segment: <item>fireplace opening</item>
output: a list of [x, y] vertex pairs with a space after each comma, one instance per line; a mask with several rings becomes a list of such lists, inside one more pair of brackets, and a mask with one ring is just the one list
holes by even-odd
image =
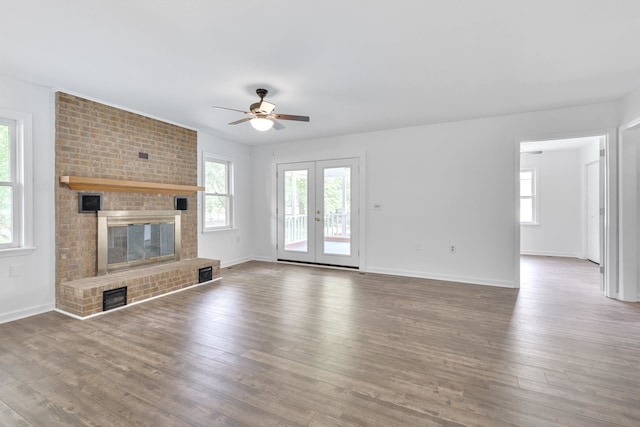
[[115, 308], [127, 305], [127, 287], [116, 288], [118, 289], [107, 290], [103, 292], [103, 311], [106, 311]]
[[97, 272], [99, 276], [112, 272], [160, 262], [181, 260], [181, 211], [98, 211], [98, 225]]

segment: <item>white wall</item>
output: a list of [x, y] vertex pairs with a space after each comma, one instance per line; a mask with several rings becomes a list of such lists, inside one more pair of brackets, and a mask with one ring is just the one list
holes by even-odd
[[632, 121], [640, 119], [640, 87], [634, 91], [623, 98], [619, 103], [619, 124], [623, 124], [623, 125]]
[[[640, 209], [638, 205], [638, 188], [640, 188], [640, 143], [640, 88], [621, 100], [619, 114], [621, 126], [620, 131], [618, 166], [619, 170], [619, 240], [619, 298], [626, 301], [640, 301], [640, 287], [637, 282], [640, 275], [640, 249], [639, 245], [640, 233]], [[629, 129], [630, 124], [634, 124], [633, 129]]]
[[[517, 284], [516, 254], [520, 251], [517, 243], [516, 186], [519, 151], [519, 141], [531, 137], [573, 133], [596, 129], [615, 128], [617, 121], [616, 104], [609, 103], [581, 107], [433, 125], [306, 141], [258, 146], [254, 150], [254, 225], [255, 235], [254, 254], [258, 259], [273, 260], [275, 251], [274, 164], [284, 161], [347, 157], [366, 152], [365, 202], [366, 236], [366, 271], [437, 278], [474, 283], [513, 286]], [[448, 254], [449, 244], [457, 245], [457, 254]], [[382, 210], [372, 210], [373, 204], [382, 204]]]
[[218, 259], [223, 267], [247, 261], [252, 258], [252, 230], [253, 212], [252, 191], [251, 150], [249, 146], [242, 144], [229, 142], [202, 132], [198, 132], [198, 182], [202, 185], [203, 152], [219, 156], [232, 161], [234, 169], [234, 194], [235, 202], [234, 229], [208, 232], [203, 233], [201, 209], [202, 203], [202, 192], [198, 197], [198, 257]]
[[[55, 183], [54, 170], [54, 108], [52, 92], [47, 88], [0, 76], [0, 108], [32, 115], [33, 145], [33, 171], [32, 175], [34, 192], [33, 209], [34, 227], [33, 231], [35, 251], [20, 255], [11, 255], [0, 253], [0, 323], [51, 310], [55, 307], [55, 251], [54, 202], [54, 187]], [[18, 274], [10, 274], [11, 267]]]
[[579, 148], [573, 149], [544, 151], [541, 155], [527, 154], [521, 156], [521, 168], [532, 168], [536, 170], [537, 188], [537, 225], [521, 225], [521, 253], [525, 254], [536, 255], [578, 257], [582, 256], [582, 218], [583, 212], [581, 200], [582, 192], [580, 153]]

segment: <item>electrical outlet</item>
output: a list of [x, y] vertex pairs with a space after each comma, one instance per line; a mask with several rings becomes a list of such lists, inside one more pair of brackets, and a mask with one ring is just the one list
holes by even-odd
[[10, 265], [9, 270], [9, 276], [13, 278], [22, 276], [21, 275], [21, 265]]
[[449, 253], [453, 254], [456, 253], [456, 246], [454, 245], [450, 245], [449, 248]]

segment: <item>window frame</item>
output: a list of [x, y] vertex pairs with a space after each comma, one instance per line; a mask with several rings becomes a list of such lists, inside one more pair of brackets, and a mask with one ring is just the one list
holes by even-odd
[[[202, 228], [203, 232], [208, 232], [235, 229], [235, 208], [234, 185], [234, 166], [231, 158], [210, 153], [203, 152], [202, 185], [204, 188], [202, 202]], [[228, 203], [227, 222], [224, 226], [207, 227], [206, 215], [207, 197], [228, 197]], [[226, 183], [227, 193], [215, 193], [207, 192], [206, 183], [207, 163], [216, 163], [226, 165]]]
[[4, 125], [9, 125], [11, 129], [9, 143], [11, 172], [8, 181], [3, 181], [0, 185], [12, 188], [12, 242], [0, 244], [0, 257], [13, 254], [24, 250], [33, 250], [33, 218], [32, 183], [31, 174], [32, 168], [31, 164], [32, 160], [32, 122], [31, 115], [4, 109], [0, 109], [0, 122]]
[[522, 175], [523, 171], [531, 174], [531, 196], [523, 196], [520, 190], [520, 198], [519, 196], [520, 204], [520, 210], [522, 209], [522, 199], [531, 199], [531, 221], [522, 221], [522, 211], [519, 216], [521, 226], [522, 225], [538, 225], [538, 219], [537, 208], [538, 204], [537, 183], [538, 180], [536, 168], [521, 168], [520, 173], [519, 188], [521, 188]]

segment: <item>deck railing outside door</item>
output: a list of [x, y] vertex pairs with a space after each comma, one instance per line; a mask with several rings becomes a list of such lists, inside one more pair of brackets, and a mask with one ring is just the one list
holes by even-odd
[[[330, 238], [348, 239], [350, 235], [350, 215], [346, 213], [337, 213], [335, 214], [327, 214], [324, 218], [324, 235], [325, 239]], [[308, 227], [307, 215], [287, 215], [285, 218], [285, 244], [289, 244], [306, 241], [308, 239], [307, 234]]]

